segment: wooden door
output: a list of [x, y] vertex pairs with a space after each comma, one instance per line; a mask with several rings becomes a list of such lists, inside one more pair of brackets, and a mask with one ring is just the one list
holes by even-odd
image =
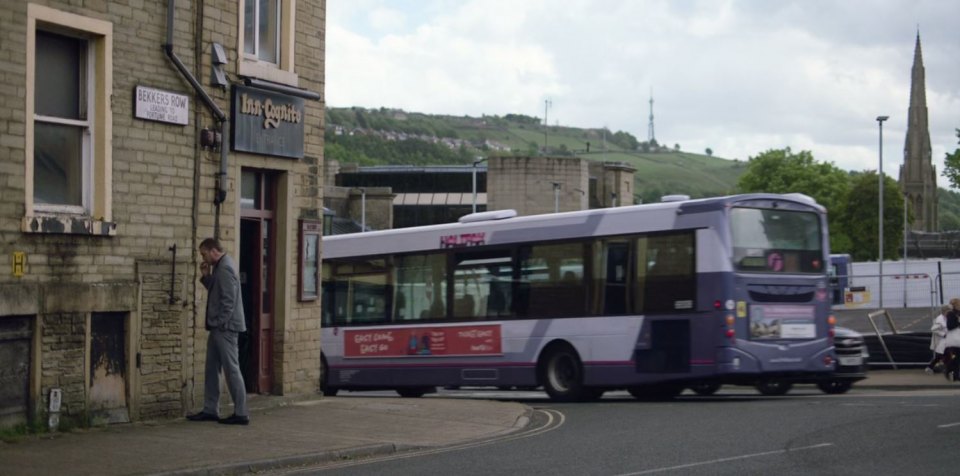
[[241, 338], [241, 366], [248, 391], [259, 393], [271, 393], [273, 381], [273, 309], [274, 305], [273, 286], [275, 260], [273, 256], [275, 247], [274, 231], [275, 177], [265, 171], [244, 169], [242, 175], [240, 247], [239, 263], [241, 276], [241, 288], [248, 331]]

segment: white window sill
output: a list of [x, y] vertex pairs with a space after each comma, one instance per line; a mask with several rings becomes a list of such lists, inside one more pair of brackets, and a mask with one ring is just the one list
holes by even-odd
[[23, 217], [21, 231], [25, 233], [46, 234], [62, 234], [96, 236], [116, 236], [117, 223], [94, 219], [90, 217], [62, 215], [37, 215]]
[[238, 63], [238, 74], [241, 76], [257, 78], [299, 88], [298, 74], [278, 68], [277, 65], [248, 59], [241, 59]]

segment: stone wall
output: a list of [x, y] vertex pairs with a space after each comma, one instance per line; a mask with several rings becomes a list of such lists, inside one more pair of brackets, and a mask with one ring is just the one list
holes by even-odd
[[487, 190], [488, 210], [516, 209], [519, 215], [529, 215], [586, 209], [589, 184], [588, 161], [584, 159], [561, 157], [491, 157], [488, 161]]
[[[244, 166], [277, 174], [279, 207], [276, 211], [276, 278], [273, 345], [275, 369], [273, 394], [315, 392], [319, 379], [319, 302], [297, 302], [297, 224], [299, 219], [319, 219], [323, 186], [323, 101], [307, 100], [303, 160], [229, 152], [224, 204], [214, 205], [221, 152], [199, 146], [200, 131], [218, 126], [213, 115], [165, 53], [168, 2], [125, 0], [78, 2], [71, 0], [34, 0], [35, 4], [112, 25], [112, 95], [109, 102], [112, 133], [107, 147], [112, 157], [109, 173], [114, 234], [102, 236], [80, 234], [24, 232], [27, 124], [34, 119], [26, 117], [27, 2], [5, 2], [0, 9], [0, 66], [0, 253], [6, 261], [19, 252], [27, 258], [22, 277], [0, 272], [0, 316], [32, 315], [36, 334], [30, 394], [32, 418], [42, 417], [51, 387], [63, 389], [64, 415], [84, 415], [89, 370], [85, 366], [90, 316], [98, 312], [126, 313], [130, 361], [128, 391], [132, 419], [176, 417], [195, 409], [202, 399], [206, 331], [203, 327], [204, 290], [198, 284], [197, 243], [219, 231], [228, 253], [235, 253], [238, 245], [240, 172]], [[237, 69], [238, 1], [216, 0], [200, 2], [176, 1], [172, 50], [223, 112], [230, 114], [230, 89], [210, 85], [211, 45], [219, 42], [227, 52], [226, 72], [231, 81], [241, 82]], [[303, 91], [323, 92], [325, 1], [297, 0], [294, 68]], [[134, 89], [139, 85], [189, 96], [189, 120], [187, 126], [138, 119], [134, 114]], [[223, 137], [223, 147], [229, 147], [230, 137]]]

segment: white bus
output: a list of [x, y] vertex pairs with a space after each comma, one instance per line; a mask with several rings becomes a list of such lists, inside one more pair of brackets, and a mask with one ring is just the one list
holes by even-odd
[[521, 217], [511, 210], [484, 212], [465, 216], [457, 223], [324, 237], [323, 242], [323, 308], [321, 389], [329, 396], [340, 390], [395, 389], [401, 396], [416, 397], [442, 386], [543, 387], [552, 399], [563, 401], [593, 400], [609, 389], [626, 389], [637, 398], [670, 398], [688, 387], [729, 383], [788, 388], [791, 380], [799, 381], [829, 374], [834, 369], [833, 331], [827, 271], [829, 249], [825, 210], [804, 195], [750, 194]]

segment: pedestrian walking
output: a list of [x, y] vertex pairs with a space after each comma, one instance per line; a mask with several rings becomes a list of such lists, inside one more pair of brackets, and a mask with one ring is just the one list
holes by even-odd
[[948, 303], [941, 306], [940, 314], [935, 317], [931, 329], [931, 339], [930, 348], [933, 353], [932, 358], [925, 370], [926, 374], [932, 374], [939, 371], [938, 367], [942, 367], [943, 363], [944, 344], [944, 338], [947, 334], [946, 321], [946, 314], [952, 309]]
[[943, 340], [944, 352], [944, 368], [945, 378], [950, 381], [956, 381], [960, 380], [960, 298], [954, 298], [950, 300], [951, 309], [947, 313], [945, 317], [947, 332]]
[[[222, 424], [247, 425], [249, 421], [243, 377], [239, 367], [238, 354], [238, 334], [246, 330], [238, 270], [234, 260], [224, 253], [221, 243], [216, 238], [207, 238], [201, 242], [199, 249], [202, 259], [200, 280], [208, 292], [205, 323], [208, 334], [205, 370], [204, 405], [202, 411], [186, 416], [189, 421], [217, 421]], [[226, 418], [219, 418], [220, 376], [221, 369], [224, 374], [229, 392], [234, 404], [234, 413]]]

